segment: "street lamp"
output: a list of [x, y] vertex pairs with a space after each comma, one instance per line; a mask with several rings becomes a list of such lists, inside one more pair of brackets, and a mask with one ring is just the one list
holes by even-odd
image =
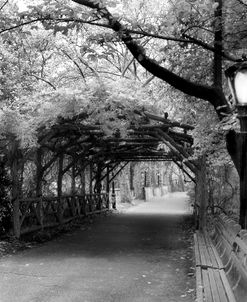
[[239, 142], [241, 147], [240, 150], [240, 161], [239, 165], [240, 169], [239, 173], [240, 179], [240, 224], [242, 228], [247, 229], [247, 65], [246, 61], [241, 63], [238, 63], [228, 68], [225, 72], [232, 95], [234, 104], [233, 104], [237, 109], [237, 116], [240, 122], [240, 138]]

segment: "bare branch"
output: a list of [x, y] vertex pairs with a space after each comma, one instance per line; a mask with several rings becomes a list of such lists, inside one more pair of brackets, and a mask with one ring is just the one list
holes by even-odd
[[5, 7], [8, 2], [8, 0], [7, 0], [1, 5], [0, 10], [1, 10]]
[[38, 80], [40, 80], [44, 82], [50, 86], [55, 90], [56, 90], [56, 88], [52, 83], [45, 79], [34, 74], [29, 74], [29, 76], [33, 76], [34, 77]]
[[[223, 113], [227, 113], [229, 109], [227, 101], [222, 90], [218, 88], [199, 84], [195, 83], [176, 74], [170, 71], [166, 68], [157, 63], [156, 61], [150, 58], [145, 54], [145, 50], [134, 40], [130, 34], [130, 31], [115, 18], [111, 14], [102, 4], [97, 1], [83, 0], [71, 0], [77, 3], [97, 10], [99, 15], [104, 19], [108, 20], [109, 26], [117, 33], [128, 49], [141, 65], [148, 71], [155, 76], [166, 82], [176, 89], [177, 89], [186, 94], [207, 101], [214, 106], [215, 109], [219, 116]], [[226, 107], [219, 109], [218, 110], [218, 106], [226, 105]]]
[[79, 71], [81, 75], [84, 80], [85, 83], [86, 81], [85, 76], [81, 68], [77, 62], [65, 51], [63, 50], [61, 50], [63, 53], [65, 55], [72, 61]]
[[247, 4], [245, 3], [243, 2], [245, 1], [239, 0], [236, 1], [239, 2], [239, 3], [247, 8]]
[[[180, 43], [193, 44], [201, 47], [214, 53], [218, 51], [212, 46], [204, 42], [189, 36], [190, 35], [183, 34], [183, 37], [181, 38], [156, 34], [150, 33], [146, 31], [140, 30], [136, 30], [125, 28], [129, 32], [127, 33], [138, 35], [143, 37], [145, 36], [163, 40], [167, 41], [171, 41]], [[35, 19], [20, 23], [14, 26], [9, 27], [2, 30], [0, 30], [0, 34], [4, 33], [5, 32], [13, 30], [23, 26], [33, 24], [31, 23], [46, 21], [63, 22], [67, 23], [71, 22], [91, 25], [105, 28], [110, 29], [112, 29], [111, 25], [102, 23], [97, 23], [93, 21], [88, 21], [80, 19], [68, 18], [53, 18], [49, 16], [50, 17], [44, 17]], [[241, 61], [240, 59], [229, 54], [224, 51], [220, 53], [221, 56], [226, 59], [233, 62], [237, 62]]]

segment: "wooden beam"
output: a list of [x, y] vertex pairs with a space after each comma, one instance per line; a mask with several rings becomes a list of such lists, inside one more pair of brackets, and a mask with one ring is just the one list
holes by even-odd
[[124, 163], [126, 164], [122, 164], [124, 165], [118, 170], [114, 176], [112, 176], [112, 178], [108, 181], [111, 182], [113, 181], [113, 178], [114, 180], [116, 176], [127, 166], [128, 162]]
[[183, 168], [182, 164], [178, 163], [177, 161], [173, 160], [173, 161], [186, 175], [195, 183], [196, 182], [194, 177], [193, 177]]

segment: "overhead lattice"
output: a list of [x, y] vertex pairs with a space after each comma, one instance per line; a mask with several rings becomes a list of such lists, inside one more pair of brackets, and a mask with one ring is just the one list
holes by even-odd
[[61, 119], [49, 129], [41, 129], [39, 135], [39, 142], [41, 146], [47, 148], [56, 154], [63, 153], [71, 156], [76, 159], [81, 158], [85, 161], [102, 162], [110, 161], [114, 163], [134, 161], [173, 161], [178, 164], [181, 169], [185, 166], [195, 173], [196, 166], [191, 162], [188, 159], [192, 153], [192, 148], [193, 141], [192, 137], [189, 133], [193, 128], [192, 126], [172, 121], [166, 118], [157, 116], [146, 112], [145, 113], [135, 112], [139, 120], [138, 124], [133, 124], [127, 131], [127, 133], [123, 138], [117, 130], [111, 135], [105, 135], [100, 125], [96, 125], [85, 123], [85, 118], [82, 114], [70, 119]]

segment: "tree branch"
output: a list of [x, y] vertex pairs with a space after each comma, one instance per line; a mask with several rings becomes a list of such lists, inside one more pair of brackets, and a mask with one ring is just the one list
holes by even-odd
[[81, 75], [85, 83], [86, 81], [85, 76], [82, 70], [79, 65], [66, 51], [62, 50], [61, 50], [64, 55], [66, 56], [72, 61], [79, 71], [79, 72]]
[[1, 5], [0, 10], [0, 11], [7, 5], [8, 1], [9, 0], [7, 0]]
[[245, 3], [241, 0], [237, 0], [238, 3], [239, 1], [239, 3], [247, 8], [247, 4]]
[[29, 76], [31, 76], [37, 79], [38, 80], [40, 80], [51, 86], [55, 91], [56, 89], [56, 87], [50, 82], [41, 77], [37, 76], [38, 75], [32, 74], [30, 72]]
[[[143, 67], [152, 74], [157, 77], [166, 82], [175, 88], [191, 96], [205, 100], [212, 104], [218, 114], [229, 112], [229, 107], [226, 99], [221, 89], [214, 87], [198, 84], [191, 81], [183, 78], [176, 74], [161, 66], [154, 60], [148, 57], [145, 53], [144, 49], [137, 44], [133, 39], [130, 34], [129, 30], [122, 25], [117, 19], [113, 17], [109, 11], [100, 3], [98, 1], [88, 0], [72, 0], [72, 1], [90, 8], [96, 9], [101, 17], [108, 20], [109, 25], [113, 30], [119, 34], [120, 39], [124, 42], [126, 46], [132, 54]], [[220, 107], [225, 104], [227, 106]]]
[[[146, 31], [140, 30], [127, 29], [130, 34], [135, 34], [137, 35], [151, 37], [167, 41], [171, 41], [180, 43], [193, 44], [201, 47], [214, 53], [216, 52], [218, 53], [224, 58], [228, 60], [234, 62], [238, 62], [242, 60], [236, 57], [235, 57], [230, 54], [223, 51], [219, 53], [214, 47], [204, 42], [194, 38], [184, 33], [183, 32], [182, 38], [161, 35], [157, 34], [153, 34]], [[65, 22], [67, 23], [71, 22], [91, 25], [105, 28], [109, 29], [113, 29], [112, 28], [109, 24], [97, 23], [94, 21], [88, 21], [80, 19], [68, 18], [53, 18], [50, 16], [48, 17], [44, 17], [38, 18], [17, 24], [17, 25], [6, 28], [2, 30], [0, 30], [0, 34], [4, 33], [5, 32], [13, 30], [26, 25], [29, 25], [36, 22], [49, 21]], [[77, 1], [72, 0], [72, 1], [77, 2]]]

